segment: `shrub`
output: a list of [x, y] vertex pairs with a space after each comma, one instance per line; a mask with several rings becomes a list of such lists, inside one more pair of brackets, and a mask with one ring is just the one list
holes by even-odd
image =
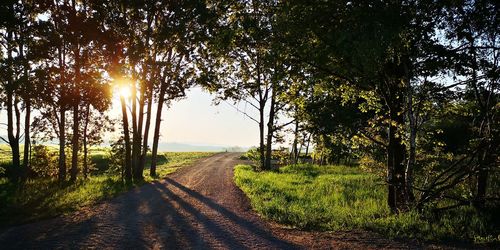
[[57, 156], [57, 152], [51, 150], [48, 146], [42, 145], [34, 145], [32, 148], [31, 163], [32, 177], [52, 177], [57, 175], [57, 163], [58, 159]]

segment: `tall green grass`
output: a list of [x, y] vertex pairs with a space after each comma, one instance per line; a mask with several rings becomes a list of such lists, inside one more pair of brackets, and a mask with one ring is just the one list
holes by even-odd
[[[99, 201], [116, 196], [136, 186], [139, 186], [147, 182], [162, 178], [182, 167], [190, 164], [198, 159], [215, 154], [208, 152], [191, 152], [173, 153], [169, 152], [160, 154], [156, 177], [150, 177], [147, 168], [144, 174], [145, 180], [133, 183], [124, 183], [119, 174], [102, 173], [96, 172], [87, 179], [79, 179], [73, 183], [68, 182], [64, 183], [60, 183], [53, 179], [40, 179], [28, 180], [22, 187], [18, 184], [9, 182], [6, 178], [0, 179], [0, 227], [27, 222], [71, 212], [83, 207], [91, 205]], [[104, 164], [108, 161], [107, 156], [102, 150], [97, 150], [91, 154], [92, 160], [97, 159], [96, 165], [100, 164]]]
[[318, 230], [327, 231], [361, 229], [376, 231], [391, 237], [415, 238], [425, 240], [452, 240], [486, 242], [496, 241], [500, 240], [500, 231], [497, 224], [492, 220], [491, 215], [479, 215], [473, 208], [465, 207], [452, 211], [436, 218], [430, 218], [415, 212], [404, 213], [397, 215], [391, 214], [386, 202], [386, 187], [382, 180], [355, 167], [302, 165], [288, 166], [282, 168], [276, 172], [256, 172], [248, 165], [237, 165], [235, 169], [234, 179], [236, 183], [248, 196], [254, 209], [265, 217], [285, 225], [307, 230]]

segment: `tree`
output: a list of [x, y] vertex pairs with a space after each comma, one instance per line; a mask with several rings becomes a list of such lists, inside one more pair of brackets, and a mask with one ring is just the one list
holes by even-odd
[[[39, 41], [37, 48], [42, 59], [38, 64], [38, 70], [45, 73], [41, 86], [38, 90], [41, 100], [36, 106], [42, 115], [34, 120], [38, 130], [46, 133], [49, 140], [55, 135], [59, 140], [59, 180], [63, 182], [66, 178], [66, 147], [67, 139], [71, 138], [70, 143], [72, 147], [70, 175], [70, 181], [76, 181], [78, 171], [78, 157], [80, 148], [82, 111], [83, 107], [91, 106], [102, 111], [108, 109], [110, 102], [110, 96], [109, 87], [103, 77], [103, 55], [101, 54], [103, 43], [102, 29], [88, 3], [75, 1], [63, 2], [50, 3], [45, 3], [37, 5], [38, 10], [46, 16], [38, 21], [40, 30], [36, 34]], [[73, 113], [72, 120], [72, 135], [68, 135], [67, 121], [71, 119], [65, 115], [72, 109]]]
[[[112, 77], [116, 79], [125, 76], [133, 79], [130, 84], [132, 96], [128, 101], [130, 106], [131, 148], [131, 162], [134, 179], [142, 179], [149, 147], [148, 141], [152, 117], [152, 110], [155, 103], [158, 105], [154, 122], [153, 146], [151, 174], [155, 176], [156, 160], [163, 104], [171, 100], [183, 96], [185, 89], [194, 83], [194, 65], [197, 45], [205, 33], [203, 23], [206, 16], [206, 7], [203, 1], [193, 0], [178, 2], [144, 1], [140, 4], [123, 1], [106, 2], [102, 8], [108, 12], [104, 22], [110, 27], [114, 27], [108, 31], [112, 34], [113, 46], [110, 42], [110, 51], [112, 51], [115, 70], [111, 70]], [[125, 135], [125, 144], [129, 140]]]
[[[12, 153], [12, 162], [13, 178], [17, 180], [19, 179], [26, 180], [29, 169], [30, 127], [32, 103], [35, 101], [34, 95], [35, 89], [39, 83], [35, 77], [36, 69], [31, 65], [36, 63], [40, 60], [40, 56], [36, 53], [38, 44], [37, 40], [33, 39], [37, 32], [39, 27], [37, 20], [33, 18], [39, 11], [34, 3], [26, 1], [7, 1], [0, 4], [0, 9], [3, 17], [0, 22], [2, 53], [0, 63], [0, 80], [2, 84], [2, 91], [5, 96], [4, 103], [7, 110], [7, 140], [3, 139], [10, 145]], [[19, 142], [24, 135], [24, 145], [23, 162], [21, 168], [20, 151]], [[25, 113], [24, 122], [24, 129], [21, 128], [21, 116], [23, 112]]]
[[478, 112], [474, 112], [473, 126], [474, 136], [470, 143], [472, 148], [477, 148], [475, 164], [472, 171], [476, 173], [476, 183], [474, 193], [474, 205], [478, 208], [483, 208], [486, 204], [489, 173], [498, 165], [495, 159], [499, 148], [498, 109], [500, 87], [498, 81], [499, 77], [500, 35], [498, 28], [500, 24], [498, 11], [499, 7], [497, 2], [484, 0], [482, 1], [461, 1], [447, 5], [446, 9], [448, 18], [444, 21], [447, 25], [446, 34], [449, 39], [456, 44], [452, 50], [457, 61], [455, 73], [459, 78], [465, 78], [466, 99], [474, 102]]
[[[92, 9], [85, 2], [79, 3], [71, 1], [71, 17], [68, 24], [71, 28], [71, 36], [73, 59], [74, 77], [71, 88], [71, 102], [73, 110], [72, 148], [71, 181], [75, 181], [78, 173], [78, 153], [80, 149], [81, 134], [83, 133], [84, 148], [84, 167], [86, 173], [87, 157], [87, 142], [88, 136], [87, 132], [91, 110], [91, 106], [101, 112], [107, 110], [111, 103], [111, 98], [110, 85], [102, 78], [103, 69], [99, 67], [104, 64], [104, 57], [102, 53], [104, 43], [102, 37], [103, 32], [98, 20], [92, 14]], [[85, 132], [80, 130], [82, 117], [84, 120], [85, 126]], [[76, 27], [87, 27], [83, 30]], [[106, 128], [103, 125], [102, 129]]]
[[[162, 115], [163, 106], [173, 100], [185, 96], [185, 90], [194, 84], [197, 78], [195, 73], [196, 64], [199, 60], [200, 55], [199, 48], [206, 38], [207, 20], [210, 14], [207, 10], [205, 3], [201, 1], [192, 0], [179, 3], [163, 3], [158, 10], [162, 15], [155, 19], [155, 32], [153, 37], [156, 50], [156, 54], [155, 59], [151, 62], [155, 65], [156, 81], [151, 82], [150, 100], [153, 100], [153, 90], [156, 91], [157, 108], [155, 117], [150, 170], [150, 175], [155, 176]], [[145, 134], [144, 139], [141, 164], [144, 165], [147, 152], [147, 135]], [[148, 114], [151, 114], [151, 104], [148, 108]]]
[[[102, 106], [96, 106], [95, 108], [88, 102], [80, 114], [83, 122], [78, 130], [81, 132], [83, 148], [83, 160], [82, 173], [85, 180], [90, 172], [89, 166], [91, 161], [92, 160], [88, 157], [89, 153], [89, 148], [94, 145], [100, 145], [104, 142], [103, 140], [103, 136], [106, 132], [110, 132], [114, 131], [115, 121], [111, 120], [109, 116], [105, 114]], [[110, 100], [108, 99], [104, 98], [101, 100]], [[106, 93], [105, 91], [100, 93]]]
[[[421, 208], [425, 204], [444, 196], [457, 203], [451, 207], [468, 204], [468, 200], [449, 194], [451, 190], [471, 179], [476, 179], [475, 202], [477, 208], [483, 206], [487, 192], [488, 174], [494, 167], [495, 155], [490, 153], [498, 148], [495, 125], [498, 85], [498, 45], [498, 5], [490, 1], [463, 1], [453, 2], [415, 1], [297, 1], [281, 1], [276, 25], [287, 32], [280, 32], [283, 43], [287, 45], [290, 58], [297, 67], [302, 67], [314, 88], [322, 92], [313, 96], [310, 107], [321, 108], [314, 115], [306, 119], [311, 125], [318, 142], [335, 151], [335, 147], [328, 142], [340, 133], [351, 135], [355, 147], [365, 144], [364, 154], [372, 152], [373, 157], [380, 159], [377, 152], [384, 149], [387, 173], [388, 193], [388, 205], [394, 213], [414, 207]], [[443, 122], [443, 113], [440, 109], [460, 110], [476, 114], [470, 129], [477, 132], [467, 147], [454, 152], [444, 152], [438, 135], [428, 136], [428, 129]], [[426, 163], [418, 153], [436, 155]], [[335, 114], [350, 106], [351, 111], [335, 119]], [[478, 113], [467, 108], [475, 100]], [[414, 170], [420, 168], [419, 176], [415, 179]], [[360, 115], [354, 122], [348, 120]], [[355, 133], [345, 133], [350, 130]]]
[[[387, 127], [386, 144], [386, 157], [388, 192], [388, 203], [393, 212], [407, 209], [408, 201], [406, 174], [406, 166], [407, 152], [404, 140], [405, 110], [409, 83], [414, 80], [419, 69], [420, 61], [425, 60], [441, 48], [437, 39], [433, 37], [441, 9], [432, 3], [425, 1], [418, 2], [406, 1], [401, 2], [387, 1], [333, 1], [329, 2], [309, 1], [288, 1], [283, 3], [279, 19], [282, 26], [290, 27], [282, 39], [291, 49], [290, 53], [297, 62], [310, 69], [311, 73], [335, 84], [334, 89], [343, 86], [358, 92], [363, 91], [367, 104], [360, 106], [361, 111], [367, 107], [381, 115], [380, 124]], [[374, 97], [382, 102], [372, 105]], [[361, 95], [355, 94], [356, 99]]]
[[[278, 51], [279, 45], [275, 39], [273, 24], [276, 1], [257, 1], [237, 1], [217, 7], [225, 11], [217, 12], [220, 24], [209, 48], [211, 52], [210, 57], [217, 58], [207, 62], [212, 73], [209, 73], [206, 89], [216, 94], [219, 100], [231, 100], [235, 102], [243, 102], [249, 105], [258, 112], [258, 117], [253, 117], [244, 111], [237, 109], [259, 125], [259, 135], [260, 169], [267, 170], [271, 168], [271, 152], [275, 131], [281, 129], [284, 125], [276, 126], [277, 116], [284, 106], [278, 99], [285, 84], [285, 67]], [[265, 117], [267, 112], [268, 117], [267, 124]]]

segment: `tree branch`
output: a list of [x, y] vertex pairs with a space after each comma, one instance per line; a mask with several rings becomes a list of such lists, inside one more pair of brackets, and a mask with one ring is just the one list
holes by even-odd
[[254, 118], [247, 114], [246, 112], [242, 111], [235, 106], [224, 100], [224, 102], [233, 108], [237, 111], [243, 114], [255, 122], [259, 124], [259, 121], [258, 121]]

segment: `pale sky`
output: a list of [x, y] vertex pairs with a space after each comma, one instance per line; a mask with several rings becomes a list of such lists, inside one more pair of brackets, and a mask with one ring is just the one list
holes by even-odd
[[[232, 146], [242, 146], [246, 147], [258, 145], [259, 139], [259, 132], [257, 123], [246, 117], [232, 106], [228, 103], [223, 102], [216, 106], [212, 103], [213, 97], [208, 93], [199, 88], [194, 88], [187, 93], [187, 98], [174, 102], [162, 115], [164, 121], [161, 132], [162, 136], [161, 141], [194, 144]], [[253, 113], [256, 118], [256, 111], [248, 107], [247, 112]], [[240, 105], [240, 109], [244, 110], [244, 105]]]
[[[259, 141], [259, 132], [257, 123], [247, 117], [232, 106], [232, 102], [223, 102], [218, 105], [213, 104], [213, 96], [200, 88], [196, 87], [191, 89], [186, 92], [187, 96], [183, 99], [172, 102], [170, 107], [164, 106], [162, 114], [161, 133], [160, 142], [179, 143], [198, 145], [229, 146], [239, 146], [244, 147], [257, 146]], [[113, 107], [110, 112], [112, 116], [121, 119], [121, 112], [118, 97], [114, 96]], [[242, 111], [246, 110], [252, 116], [257, 117], [258, 112], [248, 105], [246, 109], [244, 104], [241, 104], [237, 107]], [[154, 129], [154, 121], [152, 121], [150, 135], [152, 136]], [[157, 108], [155, 104], [153, 108], [153, 117], [155, 117]]]

